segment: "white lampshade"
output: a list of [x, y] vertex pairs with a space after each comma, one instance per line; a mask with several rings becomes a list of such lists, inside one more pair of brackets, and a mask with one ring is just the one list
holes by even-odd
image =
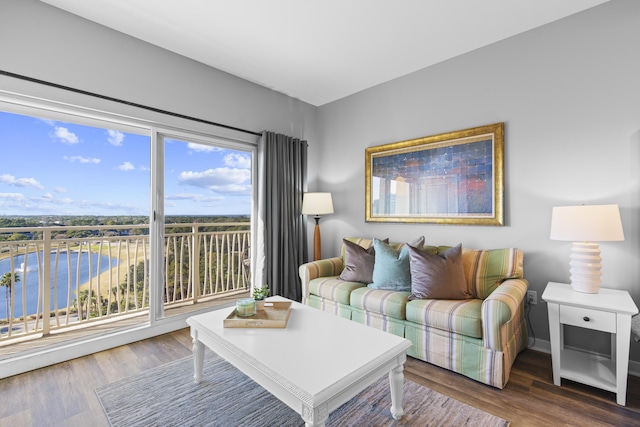
[[552, 211], [551, 229], [550, 238], [554, 240], [595, 242], [604, 241], [623, 241], [624, 237], [618, 205], [586, 205], [576, 206], [554, 207]]
[[550, 239], [555, 240], [573, 241], [570, 259], [570, 271], [571, 285], [575, 291], [586, 293], [599, 293], [601, 281], [601, 261], [599, 245], [595, 242], [604, 241], [622, 241], [624, 237], [618, 205], [583, 205], [579, 206], [554, 207], [552, 213]]
[[334, 213], [331, 195], [331, 193], [325, 192], [311, 192], [303, 194], [302, 215], [310, 215], [319, 216]]

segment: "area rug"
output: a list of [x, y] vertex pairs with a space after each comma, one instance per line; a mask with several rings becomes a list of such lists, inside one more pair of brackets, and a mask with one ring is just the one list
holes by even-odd
[[[305, 426], [302, 418], [295, 412], [237, 369], [207, 349], [205, 356], [203, 379], [199, 385], [193, 382], [193, 362], [191, 357], [178, 360], [96, 389], [97, 395], [111, 426], [115, 427], [170, 426], [272, 427]], [[403, 404], [404, 414], [401, 420], [393, 420], [390, 411], [391, 401], [388, 378], [384, 376], [377, 382], [331, 413], [326, 425], [331, 427], [362, 426], [439, 426], [507, 427], [509, 422], [405, 379]]]

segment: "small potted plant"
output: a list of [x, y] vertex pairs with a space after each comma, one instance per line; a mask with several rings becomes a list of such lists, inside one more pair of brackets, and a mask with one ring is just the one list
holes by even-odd
[[253, 289], [253, 297], [256, 302], [256, 309], [259, 310], [263, 310], [264, 308], [264, 302], [265, 298], [269, 295], [270, 290], [268, 285], [266, 284], [261, 287], [257, 287]]

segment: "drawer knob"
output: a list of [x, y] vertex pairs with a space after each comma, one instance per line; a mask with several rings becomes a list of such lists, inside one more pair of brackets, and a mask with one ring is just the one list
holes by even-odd
[[587, 316], [584, 316], [583, 319], [585, 322], [589, 322], [590, 320], [591, 319]]

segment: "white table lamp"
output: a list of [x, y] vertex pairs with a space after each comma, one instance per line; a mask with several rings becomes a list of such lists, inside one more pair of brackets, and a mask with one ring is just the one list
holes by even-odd
[[598, 293], [601, 285], [601, 260], [598, 242], [605, 241], [623, 241], [624, 237], [618, 205], [583, 205], [579, 206], [554, 207], [552, 213], [550, 239], [554, 240], [573, 241], [570, 259], [570, 276], [572, 288], [577, 292], [590, 293]]
[[313, 215], [315, 220], [314, 243], [314, 260], [321, 260], [321, 242], [319, 220], [321, 216], [334, 213], [331, 195], [331, 193], [325, 192], [310, 192], [303, 195], [302, 213], [304, 215]]

